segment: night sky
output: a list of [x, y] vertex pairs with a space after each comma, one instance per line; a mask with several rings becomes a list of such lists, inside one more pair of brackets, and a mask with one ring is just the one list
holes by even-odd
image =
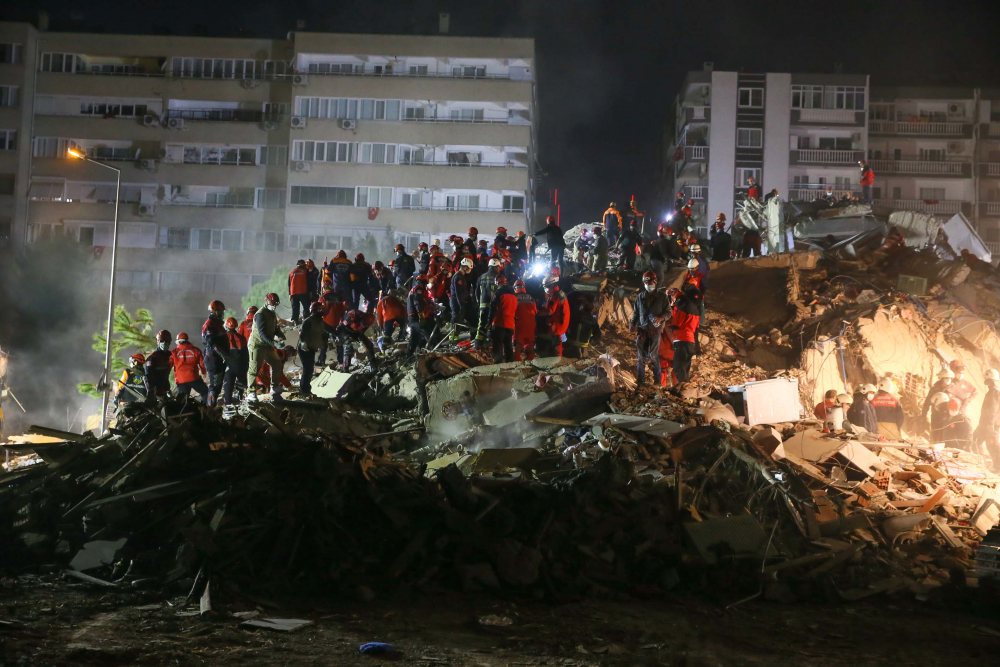
[[558, 187], [564, 225], [597, 220], [611, 198], [623, 203], [634, 193], [649, 213], [657, 213], [660, 205], [654, 201], [660, 149], [671, 102], [686, 72], [712, 60], [717, 70], [830, 72], [838, 62], [846, 73], [871, 73], [873, 84], [961, 84], [1000, 87], [1000, 60], [996, 37], [1000, 20], [1000, 2], [849, 1], [827, 2], [770, 2], [562, 0], [388, 0], [270, 0], [210, 1], [168, 0], [125, 2], [59, 0], [4, 11], [6, 20], [34, 20], [40, 8], [50, 12], [52, 30], [282, 38], [302, 18], [308, 31], [436, 34], [438, 11], [451, 13], [451, 35], [535, 37], [541, 120], [539, 162], [547, 175], [538, 199], [545, 200], [549, 189]]

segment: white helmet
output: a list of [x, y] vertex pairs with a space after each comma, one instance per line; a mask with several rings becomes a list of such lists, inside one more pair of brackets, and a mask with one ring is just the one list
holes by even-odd
[[691, 258], [687, 263], [687, 268], [690, 269], [696, 269], [699, 267], [699, 263], [697, 259]]
[[994, 369], [988, 369], [984, 375], [984, 379], [990, 381], [1000, 381], [1000, 372]]
[[692, 244], [689, 248], [690, 252], [694, 253], [698, 253], [702, 250], [699, 244]]
[[891, 377], [886, 377], [879, 381], [878, 389], [887, 393], [894, 394], [896, 393], [897, 389]]
[[491, 260], [490, 258], [488, 265], [491, 267], [499, 267], [501, 264], [500, 260], [496, 258], [492, 258]]
[[868, 394], [876, 394], [876, 386], [870, 383], [867, 383], [862, 386], [863, 393]]
[[461, 260], [461, 266], [465, 267], [472, 268], [474, 267], [474, 263], [472, 259], [468, 257], [466, 257]]
[[932, 406], [936, 407], [944, 403], [946, 403], [950, 400], [950, 396], [944, 392], [938, 392], [931, 397], [930, 402]]
[[845, 393], [837, 395], [837, 403], [844, 404], [853, 404], [853, 398], [849, 395]]
[[953, 371], [949, 368], [943, 367], [938, 374], [938, 379], [954, 379], [955, 375]]

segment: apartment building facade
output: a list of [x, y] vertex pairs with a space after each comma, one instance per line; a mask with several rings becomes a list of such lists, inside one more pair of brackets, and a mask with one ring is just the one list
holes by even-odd
[[238, 308], [239, 298], [276, 268], [309, 256], [319, 263], [343, 248], [352, 258], [357, 249], [415, 244], [478, 227], [488, 236], [499, 225], [514, 231], [529, 227], [533, 219], [537, 115], [533, 40], [293, 33], [285, 40], [106, 35], [39, 32], [27, 24], [0, 23], [0, 237], [10, 251], [58, 233], [95, 248], [94, 285], [108, 282], [116, 173], [102, 166], [69, 157], [70, 147], [121, 171], [118, 283], [122, 303], [153, 306], [159, 324], [192, 328], [210, 299], [219, 298]]
[[748, 178], [753, 176], [766, 193], [776, 188], [784, 198], [811, 199], [823, 195], [829, 185], [837, 191], [859, 191], [859, 162], [867, 149], [866, 106], [869, 79], [865, 75], [768, 73], [762, 74], [715, 71], [708, 63], [702, 71], [688, 73], [674, 105], [673, 142], [667, 152], [667, 177], [673, 179], [669, 193], [682, 192], [685, 199], [692, 199], [696, 222], [703, 231], [722, 212], [732, 221], [738, 200], [747, 193]]

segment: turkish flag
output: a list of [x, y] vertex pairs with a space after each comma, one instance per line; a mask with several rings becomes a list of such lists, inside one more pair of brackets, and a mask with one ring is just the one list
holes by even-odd
[[94, 246], [93, 251], [93, 255], [95, 260], [100, 259], [105, 249], [105, 246]]
[[368, 207], [368, 220], [375, 220], [379, 212], [379, 207]]

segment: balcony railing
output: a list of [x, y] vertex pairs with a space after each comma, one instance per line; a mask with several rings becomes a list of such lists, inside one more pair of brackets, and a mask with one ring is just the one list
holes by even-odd
[[793, 201], [811, 201], [825, 197], [827, 187], [832, 187], [832, 194], [839, 200], [845, 191], [854, 196], [860, 196], [861, 192], [859, 188], [853, 184], [849, 186], [825, 184], [800, 183], [789, 183], [789, 199]]
[[693, 185], [684, 187], [689, 199], [698, 200], [707, 200], [708, 186], [702, 185]]
[[465, 207], [458, 206], [438, 205], [408, 204], [394, 204], [393, 208], [399, 210], [427, 210], [442, 211], [465, 212], [488, 212], [511, 213], [524, 213], [523, 208], [483, 207], [484, 206], [473, 207], [469, 206]]
[[792, 163], [799, 163], [832, 164], [843, 165], [853, 165], [863, 158], [863, 152], [851, 150], [800, 149], [791, 151]]
[[988, 136], [996, 138], [1000, 138], [1000, 122], [990, 122], [988, 129]]
[[508, 124], [517, 124], [512, 121], [519, 120], [523, 120], [526, 125], [531, 123], [529, 119], [517, 116], [501, 115], [485, 116], [481, 118], [467, 118], [445, 117], [430, 116], [420, 117], [405, 117], [401, 119], [406, 122], [431, 122], [454, 123], [485, 123]]
[[709, 146], [687, 146], [684, 150], [685, 161], [704, 161], [708, 159], [709, 155]]
[[966, 124], [959, 122], [933, 122], [911, 121], [869, 120], [869, 131], [874, 134], [910, 135], [917, 136], [962, 136], [965, 132]]
[[246, 109], [170, 109], [166, 112], [167, 118], [178, 118], [187, 120], [214, 121], [255, 122], [259, 123], [267, 121], [280, 123], [287, 121], [287, 114], [260, 110]]
[[856, 114], [856, 110], [850, 109], [833, 109], [811, 108], [804, 108], [799, 110], [799, 121], [804, 122], [850, 123], [855, 123]]
[[[493, 79], [523, 81], [532, 81], [531, 76], [520, 77], [514, 76], [509, 72], [505, 74], [496, 74], [478, 73], [466, 74], [463, 67], [463, 72], [458, 74], [451, 72], [435, 72], [413, 73], [408, 70], [396, 72], [383, 70], [377, 73], [373, 70], [353, 71], [321, 71], [309, 69], [296, 73], [310, 76], [360, 76], [398, 78], [439, 78], [462, 79]], [[518, 71], [512, 74], [519, 74]]]
[[873, 202], [879, 206], [883, 206], [899, 210], [914, 211], [939, 215], [960, 213], [964, 202], [957, 200], [939, 200], [933, 201], [914, 199], [880, 199]]
[[1000, 163], [981, 163], [980, 167], [981, 171], [981, 175], [993, 177], [1000, 177]]
[[870, 161], [870, 167], [878, 174], [908, 174], [954, 176], [971, 176], [971, 163], [964, 161], [928, 160], [914, 159], [903, 159], [897, 160], [875, 159]]
[[1000, 216], [1000, 202], [980, 202], [980, 211], [982, 215], [993, 216]]
[[408, 166], [450, 166], [461, 167], [514, 168], [527, 168], [526, 164], [509, 161], [477, 162], [466, 162], [454, 160], [425, 160], [421, 161], [415, 160], [400, 160], [397, 164]]
[[992, 255], [996, 256], [1000, 251], [1000, 242], [983, 241], [985, 245]]

